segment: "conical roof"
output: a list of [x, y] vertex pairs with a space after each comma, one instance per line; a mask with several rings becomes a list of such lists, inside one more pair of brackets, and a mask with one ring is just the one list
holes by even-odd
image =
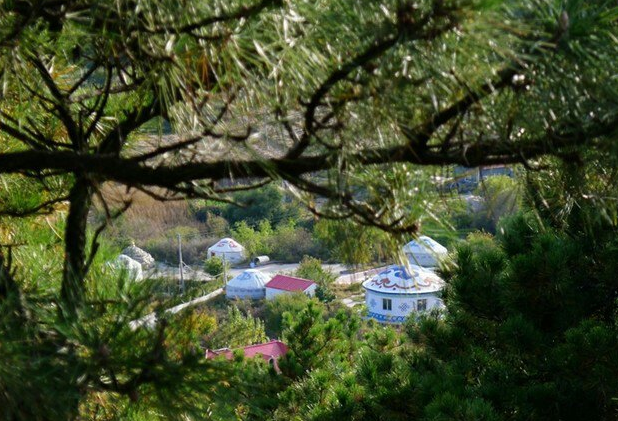
[[429, 237], [425, 236], [421, 236], [416, 239], [411, 241], [403, 247], [403, 251], [408, 257], [410, 264], [428, 267], [434, 267], [438, 265], [440, 260], [448, 254], [448, 250], [437, 242]]
[[136, 261], [141, 264], [143, 268], [147, 268], [153, 266], [155, 261], [150, 254], [136, 246], [133, 244], [122, 251], [122, 255], [125, 255]]
[[409, 268], [398, 265], [393, 265], [388, 267], [367, 281], [363, 282], [363, 286], [366, 290], [389, 294], [416, 294], [436, 292], [442, 289], [444, 285], [443, 280], [437, 276], [434, 272], [418, 266], [412, 266]]
[[403, 248], [405, 253], [412, 253], [414, 254], [419, 253], [439, 255], [443, 255], [448, 253], [447, 249], [436, 241], [431, 238], [427, 236], [421, 236], [416, 239], [409, 242]]
[[231, 238], [223, 238], [216, 243], [207, 250], [210, 252], [242, 252], [245, 248], [237, 242]]
[[246, 270], [229, 281], [226, 287], [228, 289], [243, 289], [241, 290], [263, 289], [265, 288], [265, 284], [269, 282], [270, 278], [257, 269], [250, 269]]

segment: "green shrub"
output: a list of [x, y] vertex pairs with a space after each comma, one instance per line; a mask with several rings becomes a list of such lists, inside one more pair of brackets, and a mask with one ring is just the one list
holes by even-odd
[[282, 330], [283, 316], [284, 313], [289, 312], [293, 314], [297, 314], [307, 307], [309, 302], [313, 301], [319, 304], [323, 309], [323, 305], [315, 299], [311, 299], [306, 295], [300, 292], [292, 294], [282, 294], [275, 297], [274, 299], [266, 301], [264, 312], [265, 329], [268, 336], [272, 338], [277, 338], [281, 337]]
[[317, 246], [310, 232], [303, 228], [298, 228], [294, 222], [290, 221], [287, 223], [281, 224], [277, 227], [271, 240], [272, 257], [275, 260], [287, 262], [298, 262], [306, 255], [315, 255], [317, 251]]
[[329, 271], [324, 269], [319, 259], [308, 256], [304, 256], [298, 268], [295, 273], [295, 276], [313, 281], [317, 283], [316, 296], [321, 302], [329, 302], [335, 300], [335, 295], [331, 289], [332, 284], [336, 281], [336, 275]]
[[224, 271], [224, 269], [229, 269], [229, 263], [218, 257], [212, 257], [205, 260], [204, 265], [204, 271], [209, 274], [213, 276], [217, 276], [221, 275]]

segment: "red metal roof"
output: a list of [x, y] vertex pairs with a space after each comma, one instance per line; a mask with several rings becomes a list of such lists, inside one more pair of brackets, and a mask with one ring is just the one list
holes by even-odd
[[[267, 343], [246, 346], [241, 348], [244, 352], [244, 356], [247, 358], [252, 358], [257, 355], [261, 355], [265, 361], [269, 362], [272, 360], [276, 370], [279, 371], [276, 361], [279, 357], [287, 353], [287, 346], [282, 342], [278, 340], [273, 340]], [[211, 359], [219, 356], [223, 356], [228, 360], [233, 359], [233, 350], [228, 348], [222, 348], [224, 349], [212, 350], [206, 350], [206, 358]]]
[[313, 281], [293, 277], [284, 275], [277, 275], [266, 284], [266, 288], [276, 289], [288, 291], [304, 291], [312, 285], [315, 284]]

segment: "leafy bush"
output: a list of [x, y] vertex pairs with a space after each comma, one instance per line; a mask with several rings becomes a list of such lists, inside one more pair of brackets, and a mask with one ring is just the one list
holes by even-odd
[[273, 235], [273, 231], [269, 221], [263, 220], [258, 225], [257, 229], [250, 226], [244, 221], [237, 223], [231, 233], [232, 237], [245, 247], [245, 252], [247, 257], [250, 258], [261, 255], [270, 255], [272, 252], [272, 243], [271, 239]]
[[317, 251], [317, 246], [310, 232], [303, 228], [298, 228], [294, 222], [290, 221], [289, 222], [278, 226], [275, 231], [271, 241], [272, 257], [276, 260], [287, 262], [298, 262], [306, 255], [314, 255]]
[[385, 260], [391, 256], [396, 249], [393, 239], [386, 233], [376, 228], [362, 226], [350, 221], [322, 220], [315, 224], [315, 229], [313, 234], [320, 248], [328, 251], [325, 257], [329, 260], [352, 264], [367, 264]]
[[200, 264], [204, 261], [207, 255], [207, 249], [219, 239], [212, 237], [202, 237], [197, 229], [189, 227], [179, 227], [174, 229], [166, 231], [163, 235], [150, 239], [145, 243], [144, 247], [157, 261], [166, 262], [169, 264], [178, 264], [178, 242], [177, 235], [181, 233], [183, 261], [187, 264], [193, 265]]
[[298, 206], [284, 202], [284, 196], [280, 189], [271, 184], [259, 189], [236, 193], [232, 196], [236, 202], [245, 206], [242, 207], [230, 204], [224, 207], [222, 214], [232, 225], [242, 221], [252, 225], [256, 224], [263, 220], [268, 220], [272, 225], [289, 219], [297, 220], [300, 214]]
[[[269, 337], [274, 338], [281, 337], [283, 318], [283, 314], [287, 312], [294, 314], [298, 313], [307, 307], [308, 303], [312, 301], [319, 303], [316, 299], [312, 299], [300, 292], [292, 294], [282, 294], [275, 297], [274, 299], [266, 301], [264, 312], [264, 319], [266, 332]], [[319, 305], [323, 307], [321, 303]]]
[[498, 223], [503, 217], [516, 214], [521, 207], [522, 199], [522, 195], [521, 188], [517, 180], [506, 176], [494, 176], [484, 180], [475, 191], [476, 196], [467, 196], [467, 202], [462, 200], [458, 206], [451, 209], [453, 222], [456, 228], [466, 230], [472, 229], [477, 230], [482, 230], [491, 233], [495, 233]]
[[259, 319], [253, 317], [249, 314], [243, 314], [235, 305], [228, 308], [225, 320], [220, 321], [219, 327], [210, 335], [204, 338], [204, 345], [208, 348], [215, 349], [225, 347], [239, 347], [264, 342], [267, 340], [263, 322]]
[[274, 260], [286, 262], [297, 262], [305, 255], [311, 255], [317, 252], [317, 246], [310, 232], [303, 228], [297, 227], [293, 221], [289, 221], [278, 225], [274, 230], [268, 220], [261, 220], [255, 229], [244, 221], [237, 223], [231, 233], [232, 237], [244, 246], [246, 253], [249, 258], [262, 255], [268, 255]]
[[211, 257], [205, 260], [204, 265], [204, 271], [209, 274], [213, 276], [220, 276], [224, 272], [224, 268], [229, 270], [229, 262], [225, 261], [221, 258], [214, 256], [216, 257]]
[[313, 281], [317, 283], [316, 296], [321, 302], [329, 302], [335, 300], [335, 295], [331, 289], [332, 286], [336, 279], [336, 275], [329, 271], [324, 269], [319, 259], [308, 256], [304, 256], [300, 264], [295, 273], [295, 276]]

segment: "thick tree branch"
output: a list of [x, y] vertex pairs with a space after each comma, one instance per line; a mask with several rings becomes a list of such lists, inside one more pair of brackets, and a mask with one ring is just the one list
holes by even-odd
[[[80, 154], [67, 151], [28, 151], [0, 154], [0, 173], [15, 173], [29, 171], [55, 170], [87, 174], [102, 181], [114, 181], [130, 186], [156, 186], [173, 189], [183, 183], [208, 179], [213, 181], [231, 178], [269, 178], [274, 172], [284, 178], [335, 168], [339, 165], [337, 153], [328, 153], [294, 159], [281, 158], [250, 160], [223, 160], [211, 163], [193, 162], [169, 166], [164, 164], [154, 167], [141, 164], [129, 158], [120, 158], [114, 154], [96, 155]], [[618, 117], [606, 122], [594, 124], [592, 128], [560, 134], [549, 134], [539, 139], [532, 139], [518, 143], [488, 142], [479, 142], [469, 145], [454, 146], [445, 153], [440, 152], [440, 145], [424, 150], [416, 150], [413, 145], [407, 144], [387, 148], [371, 149], [346, 155], [346, 160], [355, 165], [375, 165], [399, 162], [406, 162], [421, 165], [443, 165], [458, 164], [468, 166], [490, 165], [500, 163], [517, 163], [547, 155], [560, 155], [575, 147], [584, 146], [603, 136], [615, 133], [618, 128]]]
[[261, 0], [261, 1], [251, 6], [244, 6], [234, 11], [213, 16], [206, 17], [192, 23], [178, 26], [163, 26], [155, 28], [152, 30], [147, 30], [147, 32], [163, 34], [166, 33], [190, 33], [196, 30], [218, 23], [233, 21], [237, 21], [241, 19], [245, 19], [258, 14], [267, 8], [276, 6], [281, 4], [283, 0]]
[[59, 119], [61, 120], [64, 125], [70, 140], [76, 150], [82, 150], [83, 144], [83, 140], [79, 134], [80, 132], [77, 124], [71, 115], [71, 113], [67, 98], [61, 91], [56, 84], [44, 63], [37, 57], [33, 56], [29, 59], [37, 70], [41, 78], [55, 100], [54, 105], [57, 111]]
[[292, 159], [299, 157], [305, 151], [309, 145], [314, 131], [315, 117], [316, 112], [323, 99], [327, 94], [336, 84], [344, 79], [353, 71], [378, 57], [397, 44], [398, 35], [396, 34], [381, 40], [375, 42], [362, 53], [333, 72], [329, 76], [316, 90], [313, 94], [306, 108], [304, 120], [304, 132], [297, 145], [287, 153], [287, 158]]

